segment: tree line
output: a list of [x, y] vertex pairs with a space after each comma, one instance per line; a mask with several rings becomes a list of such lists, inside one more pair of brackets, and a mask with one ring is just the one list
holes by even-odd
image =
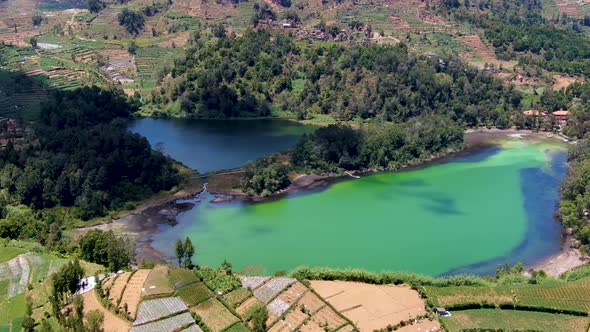
[[243, 189], [249, 195], [268, 196], [288, 187], [290, 183], [288, 173], [293, 170], [300, 173], [341, 174], [346, 171], [394, 170], [454, 150], [463, 144], [463, 128], [446, 116], [436, 115], [426, 115], [413, 118], [402, 124], [387, 123], [378, 125], [367, 125], [355, 130], [348, 125], [331, 125], [320, 128], [312, 134], [303, 136], [291, 152], [290, 165], [271, 158], [266, 158], [256, 162], [246, 168], [243, 183]]
[[348, 45], [332, 42], [305, 43], [283, 33], [272, 34], [265, 30], [249, 30], [239, 37], [206, 38], [197, 32], [186, 50], [185, 57], [176, 61], [170, 72], [173, 78], [163, 83], [161, 89], [155, 89], [148, 100], [162, 110], [161, 115], [180, 113], [184, 116], [198, 118], [225, 118], [245, 116], [268, 116], [272, 108], [295, 113], [300, 120], [326, 114], [342, 121], [357, 118], [396, 122], [404, 122], [413, 117], [424, 114], [443, 114], [466, 126], [491, 125], [519, 108], [522, 96], [514, 87], [504, 84], [490, 74], [464, 64], [459, 58], [442, 56], [424, 56], [410, 53], [406, 45]]

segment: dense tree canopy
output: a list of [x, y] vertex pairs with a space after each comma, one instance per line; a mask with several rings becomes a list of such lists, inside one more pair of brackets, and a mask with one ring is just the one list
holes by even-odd
[[570, 166], [566, 180], [562, 187], [562, 193], [559, 212], [565, 228], [573, 228], [574, 235], [580, 242], [581, 251], [586, 254], [590, 253], [590, 188], [590, 141], [587, 139], [583, 139], [570, 148], [568, 159], [570, 163]]
[[272, 105], [279, 109], [296, 113], [301, 120], [320, 114], [328, 114], [338, 119], [372, 118], [400, 123], [422, 114], [445, 114], [457, 122], [472, 126], [487, 123], [493, 124], [500, 114], [510, 112], [520, 106], [520, 93], [486, 73], [465, 65], [459, 58], [417, 56], [409, 52], [405, 45], [346, 45], [330, 42], [306, 44], [284, 34], [272, 35], [264, 30], [246, 32], [242, 37], [217, 39], [206, 41], [197, 38], [187, 50], [185, 59], [176, 61], [171, 73], [175, 79], [166, 81], [162, 89], [156, 89], [151, 96], [151, 101], [171, 114], [179, 108], [182, 116], [197, 117], [234, 117], [246, 115], [268, 116]]
[[134, 244], [122, 238], [116, 237], [112, 231], [105, 232], [100, 230], [91, 230], [80, 239], [78, 244], [79, 248], [80, 256], [85, 260], [106, 266], [111, 271], [118, 271], [119, 269], [127, 267], [130, 262], [133, 255]]
[[118, 20], [120, 25], [124, 27], [129, 33], [134, 34], [138, 34], [144, 28], [145, 20], [143, 14], [135, 11], [124, 8], [118, 16]]
[[[97, 88], [86, 88], [71, 92], [56, 92], [42, 108], [40, 121], [36, 124], [34, 132], [26, 145], [18, 147], [10, 143], [0, 152], [0, 182], [0, 189], [5, 190], [20, 203], [39, 209], [57, 206], [77, 206], [81, 219], [104, 215], [107, 211], [123, 207], [126, 202], [140, 199], [158, 191], [171, 188], [178, 182], [177, 173], [170, 160], [159, 153], [153, 151], [145, 138], [127, 131], [124, 122], [118, 122], [117, 118], [128, 116], [133, 109], [119, 92], [102, 91]], [[8, 217], [7, 211], [2, 211], [2, 217]]]
[[463, 129], [446, 117], [430, 115], [414, 118], [403, 124], [385, 124], [378, 126], [372, 126], [359, 130], [355, 130], [348, 126], [340, 125], [333, 125], [318, 129], [314, 134], [304, 137], [297, 145], [294, 150], [292, 160], [296, 167], [322, 172], [338, 172], [342, 170], [361, 170], [365, 169], [384, 170], [394, 170], [400, 167], [432, 156], [460, 146], [463, 142]]

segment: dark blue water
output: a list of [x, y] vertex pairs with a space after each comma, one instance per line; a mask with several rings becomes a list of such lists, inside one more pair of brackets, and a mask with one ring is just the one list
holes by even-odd
[[128, 128], [132, 131], [138, 133], [147, 138], [153, 148], [162, 152], [193, 169], [203, 173], [239, 167], [262, 157], [289, 149], [296, 144], [301, 135], [312, 132], [318, 127], [301, 124], [293, 121], [269, 119], [243, 120], [200, 120], [143, 118], [131, 122]]

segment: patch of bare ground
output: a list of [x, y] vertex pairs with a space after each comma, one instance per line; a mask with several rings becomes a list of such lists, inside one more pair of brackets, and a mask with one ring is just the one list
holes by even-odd
[[131, 274], [130, 272], [124, 272], [117, 277], [112, 286], [109, 293], [109, 298], [112, 303], [117, 304], [117, 301], [121, 298], [122, 294], [123, 291]]
[[[467, 53], [461, 54], [463, 58], [472, 64], [482, 69], [486, 63], [495, 65], [497, 67], [502, 66], [503, 68], [510, 69], [514, 67], [518, 63], [515, 61], [503, 61], [496, 59], [495, 55], [495, 51], [493, 47], [485, 44], [481, 39], [479, 35], [471, 35], [467, 36], [454, 37], [456, 40], [462, 43], [468, 47], [472, 49], [472, 51]], [[479, 61], [474, 58], [477, 56], [481, 57], [483, 60]]]
[[121, 302], [120, 308], [124, 308], [124, 305], [127, 304], [127, 313], [133, 318], [135, 318], [136, 313], [139, 302], [141, 298], [142, 293], [142, 289], [147, 278], [151, 271], [152, 270], [146, 269], [140, 269], [135, 272], [128, 282], [122, 297]]
[[323, 307], [325, 306], [325, 304], [317, 295], [312, 292], [308, 292], [299, 300], [298, 305], [298, 306], [303, 308], [300, 310], [302, 310], [309, 314], [313, 314], [318, 311]]
[[556, 3], [557, 7], [561, 14], [566, 14], [567, 16], [572, 17], [579, 18], [580, 14], [577, 7], [576, 2], [571, 0], [557, 0]]
[[169, 269], [168, 266], [160, 265], [152, 269], [144, 283], [143, 288], [142, 295], [147, 296], [165, 294], [171, 294], [174, 292], [174, 288], [170, 285], [170, 281], [168, 277], [168, 273]]
[[571, 242], [572, 240], [568, 237], [563, 245], [560, 253], [548, 257], [542, 261], [527, 268], [541, 271], [542, 269], [549, 276], [554, 277], [558, 277], [565, 272], [574, 268], [588, 263], [589, 257], [583, 256], [578, 249], [572, 247]]
[[401, 29], [399, 30], [409, 29], [410, 27], [410, 25], [403, 19], [399, 17], [394, 16], [390, 16], [390, 20], [394, 29]]
[[424, 302], [416, 291], [407, 286], [381, 285], [375, 285], [352, 282], [336, 281], [312, 281], [311, 286], [327, 301], [359, 327], [361, 331], [369, 331], [384, 328], [390, 324], [395, 325], [403, 321], [415, 318], [426, 313]]
[[317, 324], [325, 329], [334, 330], [338, 327], [346, 324], [346, 320], [344, 319], [337, 313], [331, 308], [329, 306], [325, 306], [316, 313], [310, 317], [310, 321], [316, 322]]
[[179, 11], [187, 14], [191, 16], [199, 17], [205, 19], [224, 19], [229, 16], [234, 16], [238, 14], [237, 10], [233, 5], [229, 4], [217, 3], [216, 1], [198, 0], [181, 0], [173, 2], [172, 11]]
[[104, 319], [103, 328], [104, 332], [113, 332], [128, 331], [130, 324], [121, 318], [117, 316], [102, 306], [98, 300], [96, 296], [96, 292], [92, 290], [83, 294], [84, 304], [84, 315], [86, 316], [90, 311], [94, 310], [98, 310], [103, 313]]
[[244, 319], [245, 319], [247, 312], [252, 308], [256, 306], [264, 306], [263, 302], [253, 297], [252, 297], [240, 305], [236, 310], [239, 315]]
[[185, 46], [190, 37], [190, 32], [188, 31], [184, 31], [186, 32], [180, 32], [175, 36], [167, 40], [160, 43], [159, 42], [159, 46], [167, 48], [181, 47]]
[[570, 77], [559, 75], [554, 75], [553, 78], [554, 82], [552, 86], [554, 90], [555, 89], [559, 89], [566, 88], [575, 82], [579, 80], [578, 79], [574, 77]]

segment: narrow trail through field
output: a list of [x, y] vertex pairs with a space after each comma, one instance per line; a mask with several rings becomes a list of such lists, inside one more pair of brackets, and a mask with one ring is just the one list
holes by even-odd
[[104, 317], [104, 323], [103, 327], [105, 332], [109, 332], [128, 331], [130, 324], [103, 307], [97, 299], [95, 291], [90, 291], [84, 294], [83, 293], [84, 305], [84, 313], [85, 317], [91, 310], [98, 310], [103, 313]]

